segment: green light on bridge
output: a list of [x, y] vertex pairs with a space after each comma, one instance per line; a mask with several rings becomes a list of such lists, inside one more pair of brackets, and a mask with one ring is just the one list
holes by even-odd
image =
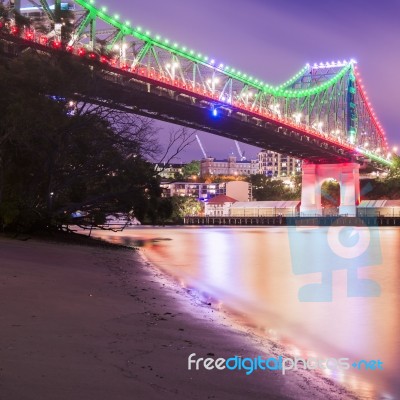
[[[256, 80], [248, 75], [235, 70], [234, 68], [228, 69], [224, 69], [227, 75], [266, 93], [276, 97], [297, 98], [317, 94], [322, 92], [337, 82], [353, 65], [350, 63], [345, 66], [335, 75], [329, 80], [320, 85], [316, 86], [305, 91], [296, 89], [288, 89], [288, 87], [300, 77], [309, 69], [309, 64], [282, 85], [275, 87]], [[140, 35], [141, 28], [131, 29], [116, 20], [120, 18], [117, 14], [112, 18], [106, 14], [107, 8], [102, 6], [102, 13], [92, 5], [92, 0], [87, 1], [83, 0], [75, 0], [75, 2], [85, 8], [93, 14], [123, 32], [125, 36], [130, 35], [137, 37], [142, 40], [146, 40], [150, 43], [162, 48], [167, 51], [173, 52], [194, 62], [203, 63], [209, 67], [214, 68], [213, 63], [207, 63], [209, 59], [201, 56], [201, 53], [197, 53], [193, 50], [188, 51], [184, 45], [180, 50], [178, 44], [171, 45], [167, 41], [160, 43], [161, 37], [157, 36], [155, 40], [151, 38], [151, 31], [145, 31], [146, 38]]]

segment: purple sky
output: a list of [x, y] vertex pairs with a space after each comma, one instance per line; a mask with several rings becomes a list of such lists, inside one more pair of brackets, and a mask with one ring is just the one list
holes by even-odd
[[[400, 145], [400, 0], [373, 1], [359, 0], [322, 0], [318, 1], [304, 0], [155, 0], [148, 1], [138, 0], [125, 1], [96, 0], [96, 5], [107, 5], [109, 12], [121, 14], [121, 19], [130, 20], [133, 25], [138, 25], [211, 57], [272, 84], [277, 84], [287, 79], [307, 63], [332, 61], [355, 58], [357, 62], [368, 94], [387, 135], [390, 145]], [[222, 159], [235, 149], [234, 142], [205, 133], [199, 133], [208, 154]], [[196, 142], [181, 158], [185, 160], [202, 157]], [[249, 158], [257, 152], [255, 148], [243, 145]]]

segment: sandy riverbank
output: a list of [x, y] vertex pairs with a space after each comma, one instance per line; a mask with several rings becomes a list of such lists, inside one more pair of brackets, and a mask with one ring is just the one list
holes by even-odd
[[243, 371], [187, 371], [187, 358], [193, 352], [199, 357], [230, 357], [237, 354], [246, 357], [269, 354], [280, 355], [282, 350], [273, 343], [263, 343], [248, 331], [234, 328], [222, 314], [201, 303], [130, 250], [59, 244], [33, 240], [21, 241], [0, 238], [0, 400], [54, 400], [209, 399], [345, 399], [355, 398], [328, 380], [310, 372], [292, 372], [283, 377], [280, 372], [258, 371], [247, 377]]

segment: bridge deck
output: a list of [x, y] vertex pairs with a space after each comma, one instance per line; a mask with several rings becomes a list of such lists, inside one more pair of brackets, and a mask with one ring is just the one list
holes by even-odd
[[[285, 125], [285, 121], [277, 121], [257, 114], [252, 111], [230, 106], [228, 110], [221, 106], [218, 118], [212, 116], [211, 108], [215, 102], [204, 96], [182, 88], [178, 89], [172, 85], [135, 73], [122, 70], [95, 60], [85, 59], [75, 55], [65, 52], [64, 57], [72, 57], [82, 63], [92, 65], [96, 82], [95, 91], [89, 92], [82, 91], [76, 94], [76, 100], [85, 100], [97, 104], [101, 103], [109, 107], [203, 131], [288, 155], [315, 163], [326, 163], [363, 162], [365, 158], [356, 155], [354, 150], [345, 145], [333, 142], [327, 137], [310, 134], [293, 126]], [[0, 32], [0, 52], [5, 56], [17, 56], [29, 48], [50, 54], [61, 52], [36, 42], [28, 42], [21, 38]]]

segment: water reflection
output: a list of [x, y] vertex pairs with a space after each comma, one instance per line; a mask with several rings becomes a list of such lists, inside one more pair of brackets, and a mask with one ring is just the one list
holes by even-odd
[[[143, 245], [149, 259], [169, 273], [215, 298], [244, 315], [273, 339], [278, 339], [289, 346], [293, 355], [298, 354], [303, 357], [348, 357], [352, 360], [367, 359], [380, 359], [384, 364], [384, 371], [360, 371], [352, 369], [344, 373], [325, 371], [330, 376], [350, 387], [365, 398], [385, 398], [384, 394], [400, 399], [400, 387], [397, 381], [397, 361], [400, 356], [399, 324], [400, 286], [399, 274], [400, 248], [400, 228], [373, 228], [369, 233], [369, 246], [365, 246], [365, 231], [350, 232], [335, 226], [337, 231], [328, 232], [330, 228], [306, 229], [276, 227], [260, 228], [134, 228], [117, 234], [99, 233], [110, 240], [132, 245]], [[359, 243], [368, 250], [350, 253], [348, 248], [355, 247]], [[345, 246], [347, 257], [340, 257], [338, 246]], [[314, 288], [307, 296], [302, 296], [302, 288]], [[315, 297], [315, 290], [322, 286], [322, 291]]]

